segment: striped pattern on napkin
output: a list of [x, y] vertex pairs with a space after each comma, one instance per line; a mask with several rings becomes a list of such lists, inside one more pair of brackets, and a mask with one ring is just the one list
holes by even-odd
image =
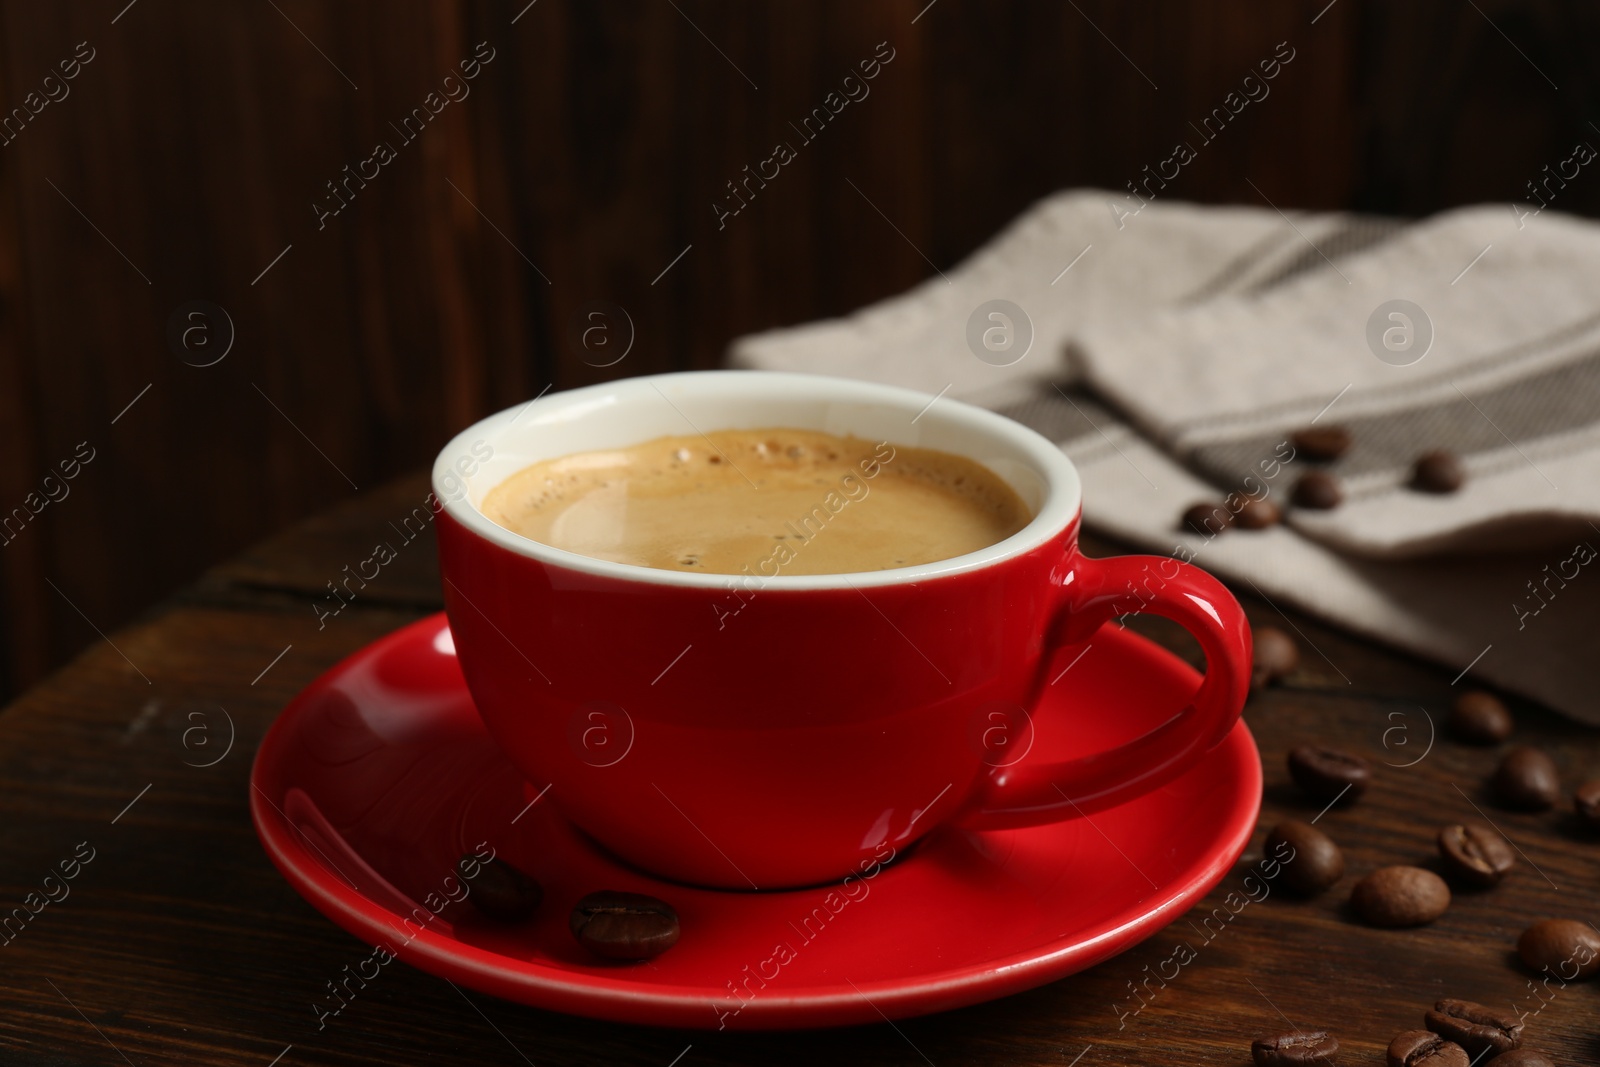
[[[1061, 445], [1085, 477], [1085, 523], [1148, 549], [1187, 558], [1281, 606], [1289, 604], [1600, 725], [1600, 706], [1584, 671], [1600, 628], [1600, 567], [1588, 567], [1600, 545], [1600, 292], [1588, 291], [1600, 265], [1600, 226], [1549, 212], [1520, 219], [1505, 206], [1463, 209], [1414, 223], [1349, 215], [1155, 203], [1119, 220], [1105, 192], [1076, 190], [1038, 204], [954, 270], [847, 317], [744, 337], [730, 346], [731, 365], [830, 374], [891, 383], [981, 404], [1023, 422]], [[1345, 483], [1346, 501], [1331, 512], [1287, 508], [1289, 488], [1309, 463], [1281, 461], [1289, 434], [1313, 422], [1346, 426], [1355, 442], [1329, 469]], [[1287, 507], [1286, 525], [1209, 537], [1179, 529], [1183, 509], [1233, 490], [1266, 496]], [[968, 347], [968, 319], [993, 298], [1020, 306], [1033, 328], [1027, 355], [1003, 367]], [[1416, 456], [1438, 447], [1463, 456], [1469, 481], [1455, 494], [1433, 496], [1408, 487]], [[1378, 315], [1377, 343], [1369, 342], [1369, 319], [1395, 299], [1423, 310], [1408, 323]], [[1430, 326], [1433, 340], [1418, 360], [1416, 338]]]

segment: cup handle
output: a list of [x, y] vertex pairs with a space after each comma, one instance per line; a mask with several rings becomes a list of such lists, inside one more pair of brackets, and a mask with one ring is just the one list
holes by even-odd
[[1239, 604], [1220, 582], [1199, 568], [1163, 556], [1123, 556], [1092, 560], [1080, 556], [1067, 576], [1053, 623], [1045, 636], [1046, 651], [1033, 692], [1039, 693], [1054, 650], [1090, 639], [1099, 627], [1115, 616], [1146, 610], [1179, 623], [1199, 641], [1207, 661], [1204, 678], [1191, 702], [1148, 733], [1112, 749], [1073, 760], [1037, 764], [1025, 758], [1015, 765], [995, 769], [957, 824], [974, 830], [1025, 826], [1079, 817], [1129, 801], [1170, 781], [1228, 735], [1240, 715], [1249, 687], [1252, 653], [1251, 631]]

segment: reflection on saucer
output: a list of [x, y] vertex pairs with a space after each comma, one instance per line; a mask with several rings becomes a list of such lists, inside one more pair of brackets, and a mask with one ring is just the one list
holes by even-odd
[[[438, 614], [398, 631], [336, 667], [297, 698], [264, 739], [253, 773], [252, 816], [267, 852], [299, 893], [345, 929], [422, 969], [505, 999], [596, 1018], [695, 1028], [789, 1028], [857, 1024], [948, 1009], [1031, 988], [1095, 964], [1153, 935], [1221, 880], [1248, 840], [1260, 803], [1261, 769], [1255, 745], [1243, 722], [1207, 760], [1163, 789], [1092, 819], [981, 834], [947, 829], [841, 884], [782, 892], [734, 893], [679, 886], [620, 864], [565, 821], [554, 792], [529, 791], [484, 731], [460, 673], [444, 617]], [[1046, 700], [1070, 703], [1070, 710], [1040, 709], [1036, 721], [1093, 724], [1096, 745], [1149, 729], [1151, 720], [1192, 693], [1199, 678], [1191, 668], [1138, 636], [1113, 626], [1102, 630], [1073, 671], [1074, 685], [1048, 689]], [[567, 932], [567, 911], [584, 894], [600, 888], [647, 893], [674, 905], [684, 934], [673, 950], [644, 965], [598, 962]], [[495, 924], [441, 891], [462, 855], [487, 847], [546, 887], [540, 912], [523, 924]], [[1038, 751], [1065, 742], [1040, 725]]]

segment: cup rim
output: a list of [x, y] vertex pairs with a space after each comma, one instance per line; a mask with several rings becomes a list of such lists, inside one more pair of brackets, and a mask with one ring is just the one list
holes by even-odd
[[[554, 427], [581, 417], [583, 412], [645, 394], [667, 383], [711, 395], [792, 398], [798, 395], [899, 408], [918, 417], [965, 425], [1022, 453], [1045, 484], [1045, 496], [1031, 520], [1015, 534], [976, 551], [924, 564], [880, 570], [801, 575], [753, 575], [762, 591], [866, 588], [915, 583], [984, 569], [1040, 548], [1074, 523], [1081, 509], [1081, 481], [1074, 465], [1054, 443], [1015, 420], [961, 401], [868, 381], [802, 373], [750, 370], [705, 370], [632, 377], [539, 396], [479, 420], [456, 435], [437, 455], [431, 474], [433, 497], [447, 514], [469, 532], [512, 553], [572, 571], [625, 582], [724, 591], [743, 575], [666, 570], [600, 559], [547, 545], [498, 525], [470, 501], [470, 492], [445, 490], [444, 476], [456, 474], [455, 462], [480, 441], [491, 445], [516, 424], [531, 429], [543, 424]], [[913, 441], [890, 442], [915, 447]]]

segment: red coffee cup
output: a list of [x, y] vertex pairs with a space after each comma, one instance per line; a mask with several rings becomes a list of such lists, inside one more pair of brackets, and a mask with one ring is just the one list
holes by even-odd
[[[433, 476], [445, 600], [460, 664], [488, 731], [548, 804], [621, 858], [658, 875], [698, 885], [739, 889], [795, 887], [862, 873], [942, 825], [990, 829], [1075, 818], [1139, 797], [1183, 772], [1228, 734], [1244, 705], [1251, 661], [1250, 631], [1235, 598], [1205, 572], [1167, 557], [1085, 558], [1077, 549], [1081, 489], [1075, 468], [1054, 444], [1010, 419], [959, 402], [860, 381], [754, 371], [710, 371], [635, 378], [554, 394], [485, 419], [453, 439], [436, 460]], [[982, 463], [1013, 486], [1035, 513], [1021, 532], [979, 551], [925, 565], [850, 574], [788, 575], [755, 569], [735, 576], [650, 569], [587, 557], [532, 541], [491, 522], [476, 507], [490, 488], [528, 464], [572, 453], [626, 447], [661, 436], [793, 426], [962, 454]], [[1087, 640], [1108, 619], [1141, 610], [1174, 619], [1196, 636], [1207, 658], [1207, 673], [1192, 701], [1148, 734], [1115, 748], [1051, 762], [1023, 754], [1020, 739], [1031, 730], [1071, 730], [1071, 723], [1030, 717], [1056, 652]]]

